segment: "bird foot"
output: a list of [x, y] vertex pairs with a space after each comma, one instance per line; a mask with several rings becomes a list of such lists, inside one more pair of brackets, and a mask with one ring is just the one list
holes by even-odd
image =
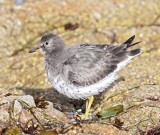
[[88, 119], [91, 106], [92, 103], [94, 99], [94, 97], [92, 96], [88, 98], [86, 102], [86, 108], [85, 113], [81, 115], [77, 115], [77, 117], [75, 118], [79, 118], [81, 120], [87, 120]]

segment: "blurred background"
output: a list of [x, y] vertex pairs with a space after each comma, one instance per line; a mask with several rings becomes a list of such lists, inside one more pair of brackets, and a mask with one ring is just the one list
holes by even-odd
[[[43, 91], [50, 90], [51, 86], [48, 82], [45, 73], [43, 61], [44, 61], [43, 54], [39, 51], [29, 55], [28, 50], [36, 46], [42, 35], [48, 32], [52, 32], [61, 36], [65, 41], [68, 46], [81, 43], [104, 43], [116, 45], [122, 43], [127, 39], [133, 35], [137, 35], [135, 41], [143, 41], [137, 46], [142, 48], [143, 53], [139, 56], [120, 73], [121, 80], [112, 89], [110, 93], [106, 93], [100, 103], [102, 108], [106, 106], [111, 106], [119, 102], [124, 104], [124, 107], [128, 108], [135, 105], [143, 104], [144, 100], [149, 97], [160, 98], [160, 46], [160, 0], [136, 0], [132, 1], [120, 0], [81, 0], [77, 1], [71, 0], [0, 0], [0, 93], [7, 91], [17, 94], [35, 94], [35, 91], [42, 92]], [[124, 122], [127, 118], [126, 124], [128, 126], [139, 121], [135, 119], [143, 114], [144, 120], [149, 114], [150, 110], [154, 110], [155, 117], [154, 118], [154, 124], [151, 122], [154, 128], [158, 122], [158, 117], [160, 110], [150, 108], [140, 110], [143, 108], [136, 109], [137, 115], [131, 117], [131, 113], [121, 116]], [[109, 98], [109, 96], [115, 94], [116, 92], [121, 94], [113, 98]], [[58, 93], [53, 95], [53, 99]], [[146, 124], [142, 123], [142, 128]], [[146, 115], [141, 112], [146, 112]]]

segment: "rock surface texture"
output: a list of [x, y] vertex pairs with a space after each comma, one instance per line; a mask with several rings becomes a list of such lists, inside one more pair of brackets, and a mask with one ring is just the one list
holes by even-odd
[[[70, 0], [63, 1], [55, 0], [49, 0], [39, 1], [29, 0], [17, 5], [13, 2], [7, 1], [0, 1], [0, 51], [0, 111], [4, 112], [0, 117], [0, 132], [4, 130], [9, 121], [9, 114], [6, 108], [8, 108], [8, 102], [15, 99], [18, 100], [20, 95], [24, 95], [25, 98], [29, 98], [29, 103], [27, 99], [27, 104], [31, 104], [35, 106], [32, 96], [36, 97], [46, 95], [46, 99], [54, 103], [58, 103], [71, 108], [75, 107], [69, 98], [67, 98], [53, 90], [47, 81], [43, 64], [43, 56], [41, 52], [37, 52], [32, 55], [28, 54], [29, 49], [35, 46], [43, 33], [52, 32], [61, 36], [68, 44], [89, 43], [106, 43], [115, 45], [124, 41], [132, 35], [137, 35], [135, 40], [143, 42], [138, 46], [142, 48], [143, 53], [124, 69], [120, 72], [118, 81], [111, 87], [109, 91], [103, 93], [97, 97], [93, 107], [93, 112], [96, 113], [105, 108], [111, 107], [118, 104], [123, 104], [123, 112], [112, 118], [101, 121], [101, 124], [115, 121], [115, 119], [119, 119], [123, 124], [121, 127], [123, 134], [134, 134], [151, 132], [151, 129], [159, 130], [159, 126], [160, 106], [160, 49], [160, 1], [158, 0], [151, 1], [147, 0], [139, 0], [131, 1], [121, 0], [119, 1], [115, 0], [109, 1], [103, 0], [99, 1], [85, 0], [78, 1]], [[74, 134], [96, 134], [99, 130], [103, 132], [98, 134], [105, 134], [112, 126], [107, 127], [106, 131], [106, 124], [103, 125], [98, 129], [98, 123], [93, 123], [90, 125], [81, 124], [83, 126], [71, 128], [67, 133]], [[17, 100], [14, 106], [20, 107], [17, 112], [18, 113], [23, 108]], [[67, 121], [62, 112], [60, 117], [65, 118], [61, 121]], [[114, 133], [121, 132], [113, 127]], [[40, 119], [40, 123], [47, 122], [43, 119]], [[10, 96], [4, 96], [9, 93], [14, 94]], [[24, 110], [27, 115], [31, 111]], [[93, 127], [89, 132], [87, 127]], [[43, 110], [38, 108], [38, 112]], [[14, 113], [14, 115], [16, 120], [18, 119]], [[23, 96], [19, 98], [23, 100]], [[3, 103], [7, 100], [7, 104]], [[33, 95], [31, 96], [25, 96], [26, 95]]]

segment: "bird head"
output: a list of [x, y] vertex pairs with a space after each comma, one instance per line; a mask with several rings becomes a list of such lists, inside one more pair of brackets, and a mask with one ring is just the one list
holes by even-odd
[[51, 33], [49, 33], [43, 36], [42, 37], [37, 47], [32, 48], [29, 52], [30, 53], [32, 53], [39, 49], [43, 49], [41, 50], [45, 53], [49, 53], [58, 51], [63, 49], [65, 44], [64, 45], [64, 41], [58, 36]]

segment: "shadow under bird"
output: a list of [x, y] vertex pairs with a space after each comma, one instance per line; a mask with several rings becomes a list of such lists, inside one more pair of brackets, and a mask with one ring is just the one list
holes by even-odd
[[41, 48], [45, 55], [45, 68], [47, 75], [49, 81], [54, 88], [59, 92], [73, 99], [87, 99], [86, 104], [86, 109], [85, 114], [81, 116], [81, 119], [87, 119], [89, 115], [89, 111], [92, 103], [94, 99], [93, 96], [98, 94], [103, 91], [115, 81], [117, 77], [119, 71], [127, 65], [133, 58], [141, 53], [141, 49], [140, 48], [129, 50], [128, 49], [133, 46], [141, 42], [132, 43], [135, 37], [135, 36], [130, 37], [129, 39], [120, 45], [115, 46], [107, 44], [82, 44], [73, 46], [69, 48], [65, 46], [65, 42], [58, 36], [51, 33], [42, 36], [38, 46], [30, 50], [29, 53], [34, 53], [37, 49]]

